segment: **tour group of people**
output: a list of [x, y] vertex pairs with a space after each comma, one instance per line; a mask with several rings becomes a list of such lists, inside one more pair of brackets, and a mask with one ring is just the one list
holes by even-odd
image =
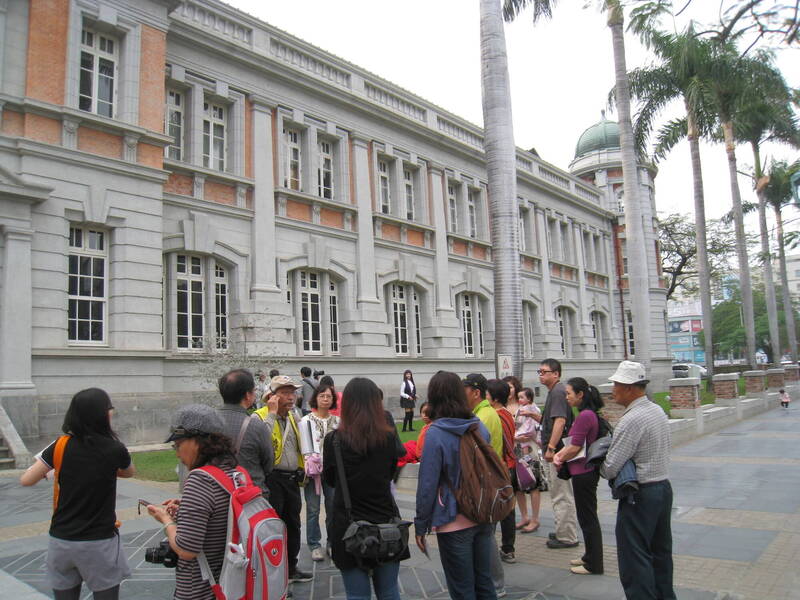
[[[435, 534], [449, 595], [457, 599], [493, 599], [506, 595], [502, 563], [514, 563], [516, 535], [537, 532], [542, 491], [550, 491], [556, 527], [545, 543], [549, 549], [578, 548], [580, 527], [585, 549], [570, 561], [570, 571], [581, 576], [604, 573], [602, 535], [597, 512], [597, 487], [601, 477], [607, 478], [619, 503], [615, 533], [620, 577], [627, 599], [672, 599], [671, 487], [668, 478], [670, 440], [667, 417], [646, 395], [647, 377], [643, 365], [624, 360], [610, 377], [613, 400], [626, 408], [614, 430], [604, 459], [587, 463], [587, 450], [611, 430], [599, 413], [604, 404], [597, 389], [581, 377], [564, 378], [559, 360], [545, 358], [538, 367], [538, 381], [547, 391], [543, 409], [536, 405], [534, 391], [512, 376], [492, 380], [477, 372], [463, 377], [448, 371], [437, 371], [427, 383], [426, 402], [417, 407], [419, 396], [412, 372], [405, 370], [400, 387], [404, 431], [413, 430], [415, 409], [419, 409], [425, 426], [409, 449], [402, 444], [380, 388], [367, 377], [352, 378], [340, 393], [331, 377], [303, 366], [299, 381], [276, 372], [252, 374], [248, 369], [233, 369], [218, 380], [222, 406], [190, 404], [175, 411], [167, 438], [188, 470], [180, 496], [146, 508], [162, 526], [167, 543], [177, 556], [175, 598], [179, 600], [213, 600], [215, 596], [197, 557], [203, 554], [215, 578], [219, 577], [226, 545], [229, 493], [197, 469], [212, 464], [229, 476], [243, 466], [285, 524], [289, 583], [312, 581], [313, 575], [299, 566], [303, 497], [306, 505], [306, 539], [313, 561], [323, 561], [326, 553], [341, 572], [347, 599], [399, 600], [399, 563], [410, 556], [408, 547], [388, 561], [365, 562], [349, 553], [344, 541], [350, 520], [387, 524], [400, 517], [392, 486], [402, 462], [419, 462], [413, 542], [427, 555], [429, 534]], [[96, 600], [116, 600], [121, 582], [130, 575], [115, 516], [116, 480], [135, 474], [130, 455], [112, 428], [113, 405], [107, 392], [93, 387], [75, 394], [64, 419], [63, 436], [42, 451], [20, 481], [30, 486], [47, 477], [55, 479], [54, 509], [47, 555], [47, 574], [56, 600], [78, 600], [84, 581]], [[462, 439], [468, 432], [483, 439], [507, 470], [518, 508], [496, 523], [472, 521], [459, 504]], [[320, 507], [325, 505], [325, 548], [320, 523]], [[337, 465], [334, 448], [340, 452], [343, 465]], [[347, 505], [342, 488], [349, 490]]]

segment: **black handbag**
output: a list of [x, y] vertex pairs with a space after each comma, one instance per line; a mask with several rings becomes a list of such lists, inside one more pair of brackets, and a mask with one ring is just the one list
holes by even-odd
[[335, 457], [337, 465], [338, 481], [343, 497], [347, 519], [349, 524], [342, 538], [346, 551], [355, 558], [360, 568], [367, 569], [381, 564], [398, 561], [408, 548], [409, 538], [409, 529], [412, 523], [401, 519], [396, 504], [394, 508], [397, 515], [391, 519], [389, 523], [375, 524], [365, 520], [354, 521], [351, 514], [352, 508], [341, 452], [339, 438], [334, 434], [333, 444]]

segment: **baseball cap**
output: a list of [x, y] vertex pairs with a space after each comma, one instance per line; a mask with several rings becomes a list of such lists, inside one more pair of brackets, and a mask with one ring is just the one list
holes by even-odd
[[483, 393], [485, 393], [487, 389], [487, 380], [482, 374], [476, 373], [470, 373], [462, 380], [463, 386], [469, 386], [477, 389]]
[[270, 382], [270, 391], [275, 392], [279, 389], [283, 387], [292, 387], [296, 389], [301, 387], [302, 384], [297, 383], [289, 376], [283, 375], [279, 375], [272, 378]]
[[631, 361], [621, 361], [618, 366], [616, 372], [609, 377], [609, 381], [625, 384], [647, 384], [649, 381], [646, 377], [645, 367], [640, 363]]
[[165, 443], [184, 438], [223, 433], [224, 425], [216, 410], [209, 406], [198, 404], [191, 404], [178, 409], [173, 417], [169, 436], [165, 441]]

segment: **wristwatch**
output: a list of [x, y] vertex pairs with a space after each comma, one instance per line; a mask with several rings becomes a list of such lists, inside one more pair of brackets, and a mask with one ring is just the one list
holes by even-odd
[[556, 453], [556, 448], [552, 447], [553, 446], [548, 446], [547, 449], [548, 451]]

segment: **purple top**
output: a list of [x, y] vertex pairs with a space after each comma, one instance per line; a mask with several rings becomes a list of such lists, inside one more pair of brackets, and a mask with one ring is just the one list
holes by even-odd
[[[586, 441], [587, 449], [598, 438], [599, 428], [599, 421], [595, 412], [587, 409], [580, 412], [569, 431], [571, 438], [571, 445], [583, 446]], [[585, 457], [567, 463], [570, 474], [573, 476], [590, 472], [595, 468], [592, 466], [587, 466]]]

